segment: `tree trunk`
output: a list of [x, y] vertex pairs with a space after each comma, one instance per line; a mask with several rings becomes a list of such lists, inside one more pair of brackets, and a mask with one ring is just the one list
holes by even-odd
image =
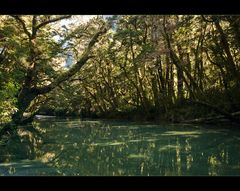
[[218, 18], [216, 17], [214, 17], [214, 23], [220, 36], [221, 44], [227, 56], [227, 60], [226, 67], [228, 69], [229, 73], [233, 75], [233, 77], [236, 81], [239, 86], [240, 77], [239, 72], [238, 72], [232, 55], [230, 49], [228, 41], [226, 36], [220, 24], [220, 22]]
[[156, 111], [159, 111], [160, 105], [159, 94], [157, 86], [157, 78], [153, 73], [153, 79], [152, 77], [151, 81], [153, 96], [154, 104]]
[[25, 82], [18, 96], [17, 101], [17, 106], [18, 110], [12, 117], [12, 121], [16, 124], [21, 124], [27, 121], [32, 116], [26, 117], [25, 118], [24, 113], [30, 105], [33, 100], [39, 95], [42, 95], [47, 93], [51, 91], [57, 87], [63, 82], [68, 80], [71, 77], [77, 73], [87, 61], [91, 58], [90, 53], [91, 55], [91, 49], [98, 40], [99, 37], [107, 32], [107, 28], [103, 28], [95, 34], [90, 41], [87, 48], [86, 49], [83, 53], [82, 55], [75, 65], [69, 69], [69, 70], [58, 77], [55, 81], [48, 85], [41, 88], [33, 88], [31, 87], [33, 82], [32, 81], [34, 73], [34, 68], [29, 68], [29, 70], [25, 79]]
[[34, 91], [35, 90], [30, 88], [24, 87], [20, 92], [18, 96], [17, 105], [18, 110], [12, 117], [12, 121], [16, 124], [21, 124], [25, 122], [28, 118], [27, 116], [24, 116], [24, 113], [30, 105], [32, 101], [36, 98], [38, 94]]
[[177, 98], [178, 100], [182, 100], [184, 98], [183, 87], [183, 72], [182, 68], [183, 66], [184, 68], [185, 63], [184, 62], [182, 51], [182, 49], [178, 43], [177, 46], [179, 54], [179, 59], [181, 62], [179, 63], [182, 67], [181, 67], [177, 67]]

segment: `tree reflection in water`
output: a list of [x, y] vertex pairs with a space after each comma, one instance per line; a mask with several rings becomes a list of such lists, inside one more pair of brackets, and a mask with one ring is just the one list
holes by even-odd
[[216, 130], [210, 130], [203, 127], [199, 127], [179, 125], [156, 125], [121, 122], [66, 120], [44, 120], [42, 121], [35, 121], [32, 126], [25, 126], [19, 129], [17, 136], [10, 140], [6, 146], [1, 146], [0, 151], [0, 174], [5, 175], [128, 175], [230, 175], [240, 175], [240, 131], [234, 130], [224, 130], [216, 127]]

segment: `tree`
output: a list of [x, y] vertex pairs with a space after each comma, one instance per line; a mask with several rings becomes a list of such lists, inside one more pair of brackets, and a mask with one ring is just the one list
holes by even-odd
[[[17, 124], [22, 123], [33, 116], [34, 112], [27, 116], [25, 114], [33, 102], [35, 100], [51, 91], [57, 87], [62, 83], [66, 81], [76, 74], [88, 60], [94, 57], [91, 51], [101, 36], [107, 32], [107, 28], [104, 22], [100, 21], [99, 20], [96, 26], [96, 21], [90, 22], [85, 25], [77, 26], [73, 31], [67, 32], [62, 31], [58, 36], [64, 36], [59, 42], [55, 42], [53, 39], [55, 33], [56, 33], [53, 25], [57, 22], [62, 20], [71, 18], [71, 15], [61, 16], [42, 16], [38, 15], [30, 16], [24, 16], [12, 15], [7, 17], [6, 22], [11, 22], [11, 26], [15, 29], [16, 27], [20, 29], [20, 34], [14, 34], [18, 41], [17, 42], [19, 47], [14, 47], [8, 51], [16, 51], [12, 53], [17, 58], [13, 61], [17, 64], [21, 65], [23, 69], [22, 74], [24, 75], [20, 80], [20, 86], [17, 98], [17, 111], [13, 116], [13, 122]], [[60, 66], [54, 59], [58, 58], [60, 59], [68, 48], [63, 46], [68, 46], [73, 39], [77, 39], [76, 43], [83, 41], [83, 50], [80, 56], [76, 57], [76, 63], [68, 70], [61, 72], [56, 68]], [[21, 51], [21, 54], [16, 54]], [[86, 28], [91, 28], [91, 32], [90, 30]]]
[[[217, 105], [217, 109], [213, 109], [214, 112], [219, 112], [221, 108], [226, 111], [237, 111], [238, 106], [237, 95], [237, 77], [233, 77], [234, 71], [238, 73], [238, 54], [234, 53], [239, 50], [236, 41], [236, 31], [232, 29], [228, 31], [227, 26], [233, 21], [227, 17], [221, 17], [222, 22], [220, 26], [224, 33], [224, 37], [227, 41], [229, 50], [235, 66], [234, 70], [228, 65], [229, 59], [226, 48], [219, 43], [222, 41], [221, 29], [216, 27], [213, 20], [206, 22], [202, 16], [180, 15], [169, 16], [156, 15], [152, 16], [144, 15], [127, 15], [113, 18], [115, 27], [104, 39], [100, 45], [101, 49], [94, 50], [97, 56], [93, 59], [89, 60], [89, 64], [77, 73], [76, 80], [74, 80], [74, 88], [79, 90], [74, 99], [81, 107], [82, 111], [85, 110], [100, 116], [121, 116], [121, 112], [132, 113], [133, 116], [138, 114], [147, 118], [152, 115], [161, 116], [171, 116], [176, 107], [180, 110], [182, 103], [206, 103], [200, 105], [206, 107]], [[196, 107], [194, 104], [188, 107]], [[186, 114], [191, 112], [184, 111]]]
[[[198, 110], [197, 107], [211, 108], [212, 112], [223, 114], [232, 121], [231, 113], [240, 111], [239, 90], [240, 52], [238, 39], [239, 35], [238, 27], [240, 18], [231, 16], [191, 15], [129, 15], [109, 17], [107, 21], [97, 16], [86, 24], [58, 25], [62, 20], [70, 19], [70, 16], [19, 16], [1, 16], [0, 35], [0, 56], [1, 88], [0, 93], [4, 95], [1, 104], [9, 97], [9, 107], [16, 105], [17, 112], [9, 109], [9, 116], [14, 112], [13, 119], [14, 123], [24, 122], [40, 109], [58, 114], [113, 117], [125, 115], [125, 117], [135, 117], [149, 119], [158, 118], [174, 120], [175, 116], [183, 115], [182, 118], [205, 116], [207, 109]], [[62, 67], [66, 57], [68, 62], [66, 67]], [[6, 91], [7, 87], [12, 87], [10, 92]]]

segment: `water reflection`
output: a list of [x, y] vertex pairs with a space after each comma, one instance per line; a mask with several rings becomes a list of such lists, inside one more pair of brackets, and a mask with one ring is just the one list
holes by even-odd
[[101, 121], [58, 120], [35, 121], [34, 126], [26, 126], [19, 129], [18, 136], [14, 137], [6, 146], [0, 146], [0, 174], [3, 175], [128, 175], [230, 175], [240, 175], [240, 131], [234, 130], [211, 130], [200, 127], [173, 125], [141, 125], [133, 123], [125, 123]]

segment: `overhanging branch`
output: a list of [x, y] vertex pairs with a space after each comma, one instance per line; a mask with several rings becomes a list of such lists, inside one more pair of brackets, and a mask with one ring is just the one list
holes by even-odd
[[90, 55], [92, 47], [93, 47], [95, 43], [97, 43], [99, 37], [107, 32], [107, 28], [104, 26], [94, 35], [93, 36], [84, 52], [83, 53], [78, 61], [66, 72], [61, 75], [53, 82], [49, 85], [42, 88], [38, 89], [37, 90], [39, 94], [44, 94], [49, 92], [63, 82], [67, 80], [78, 72], [82, 67], [89, 59], [93, 57], [94, 56]]
[[46, 25], [51, 23], [65, 19], [71, 18], [71, 15], [64, 15], [66, 16], [61, 16], [56, 18], [47, 20], [48, 21], [43, 22], [40, 24], [36, 26], [36, 30], [37, 30]]

